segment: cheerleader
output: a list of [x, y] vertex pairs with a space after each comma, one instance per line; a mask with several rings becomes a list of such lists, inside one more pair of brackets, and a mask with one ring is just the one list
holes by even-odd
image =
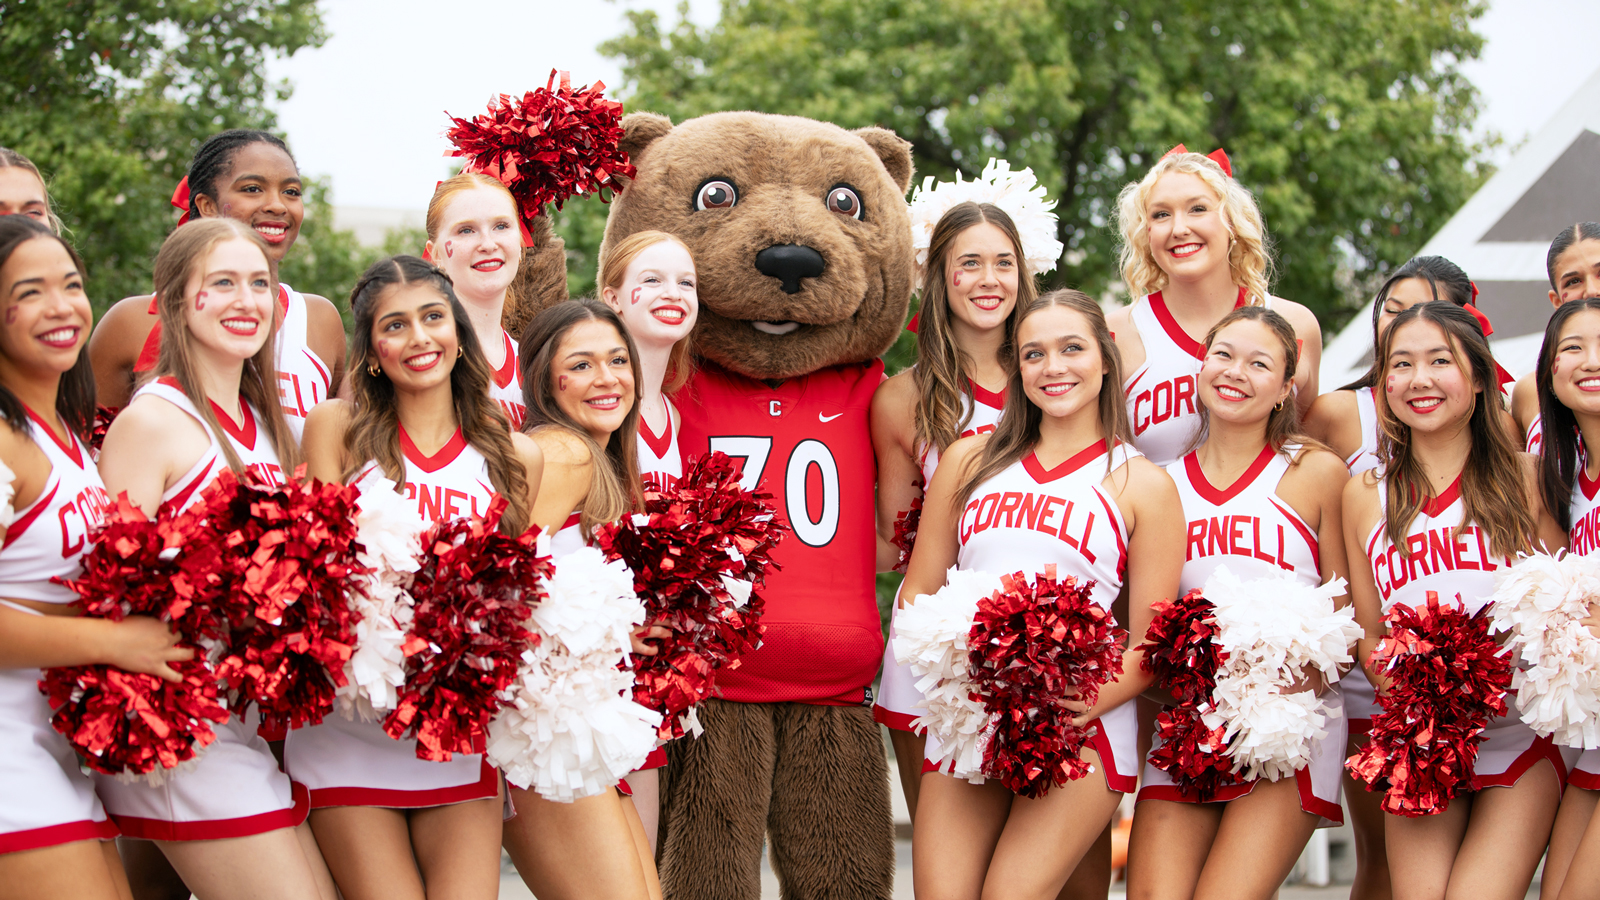
[[112, 838], [117, 834], [67, 741], [50, 725], [51, 711], [38, 687], [41, 667], [103, 664], [180, 681], [170, 663], [190, 658], [164, 623], [138, 616], [120, 622], [74, 617], [75, 594], [51, 580], [78, 576], [90, 529], [101, 522], [109, 499], [84, 443], [93, 415], [93, 384], [83, 347], [92, 317], [77, 253], [33, 216], [0, 216], [0, 306], [6, 310], [0, 336], [0, 412], [9, 427], [0, 429], [0, 522], [0, 712], [0, 758], [7, 760], [0, 784], [0, 878], [6, 897], [126, 898], [129, 890]]
[[[878, 466], [877, 523], [881, 549], [894, 556], [879, 560], [880, 571], [894, 567], [900, 552], [893, 544], [896, 521], [922, 501], [923, 486], [930, 483], [942, 452], [960, 438], [994, 431], [1004, 405], [1011, 351], [1006, 340], [1022, 310], [1038, 298], [1034, 280], [1027, 271], [1021, 239], [1011, 217], [994, 205], [965, 202], [952, 207], [939, 220], [931, 235], [917, 328], [917, 365], [885, 381], [874, 394], [870, 422]], [[925, 738], [911, 728], [922, 698], [910, 669], [894, 660], [892, 624], [873, 718], [888, 727], [909, 812], [915, 818]]]
[[[1547, 274], [1551, 287], [1548, 293], [1550, 304], [1558, 309], [1565, 303], [1577, 299], [1600, 296], [1600, 223], [1582, 222], [1564, 229], [1555, 237], [1547, 251]], [[1512, 413], [1525, 439], [1526, 450], [1538, 454], [1543, 436], [1540, 401], [1536, 381], [1537, 373], [1531, 373], [1518, 380], [1512, 395]]]
[[1181, 144], [1159, 160], [1139, 182], [1127, 184], [1118, 197], [1121, 273], [1135, 302], [1107, 317], [1129, 376], [1123, 386], [1135, 444], [1152, 461], [1165, 467], [1192, 449], [1200, 418], [1195, 380], [1205, 351], [1194, 335], [1204, 335], [1235, 307], [1258, 304], [1278, 311], [1296, 330], [1300, 359], [1293, 394], [1297, 406], [1303, 413], [1315, 398], [1322, 340], [1316, 317], [1301, 304], [1271, 297], [1268, 287], [1270, 261], [1262, 217], [1253, 196], [1233, 178], [1227, 155], [1219, 150], [1208, 156], [1185, 151]]
[[[1374, 356], [1367, 372], [1356, 381], [1316, 398], [1305, 420], [1307, 435], [1324, 443], [1344, 459], [1350, 475], [1357, 475], [1379, 466], [1377, 413], [1373, 392], [1381, 377], [1376, 353], [1381, 337], [1399, 313], [1420, 303], [1441, 300], [1465, 307], [1473, 302], [1475, 290], [1465, 271], [1442, 256], [1414, 257], [1390, 275], [1376, 293], [1372, 306]], [[1357, 867], [1351, 894], [1355, 900], [1382, 900], [1390, 895], [1387, 860], [1384, 849], [1382, 795], [1368, 791], [1344, 773], [1344, 797], [1351, 812]], [[1349, 735], [1348, 754], [1358, 753], [1378, 707], [1363, 666], [1353, 666], [1341, 683]]]
[[[698, 314], [697, 276], [692, 254], [682, 242], [662, 231], [637, 232], [606, 248], [600, 259], [598, 278], [602, 300], [617, 313], [637, 347], [640, 371], [637, 458], [643, 484], [671, 488], [682, 477], [683, 467], [678, 439], [680, 415], [667, 396], [685, 385], [691, 373], [690, 336]], [[656, 847], [659, 816], [659, 770], [668, 763], [664, 747], [653, 750], [641, 770], [625, 779], [631, 793], [627, 800], [638, 814], [652, 853]]]
[[[184, 211], [180, 223], [199, 218], [229, 218], [240, 222], [262, 239], [266, 248], [280, 317], [276, 328], [274, 396], [297, 440], [310, 409], [336, 392], [344, 376], [345, 335], [338, 309], [324, 297], [300, 293], [277, 280], [280, 264], [298, 239], [304, 216], [303, 181], [284, 141], [264, 131], [234, 129], [213, 135], [202, 144], [173, 197], [173, 204]], [[127, 404], [141, 375], [154, 368], [160, 353], [161, 328], [157, 297], [149, 295], [126, 298], [111, 307], [89, 340], [100, 404], [114, 411]]]
[[[1297, 363], [1294, 330], [1278, 312], [1245, 306], [1229, 314], [1209, 333], [1196, 391], [1201, 403], [1201, 445], [1166, 469], [1177, 486], [1187, 523], [1180, 595], [1200, 587], [1222, 565], [1243, 579], [1274, 577], [1285, 571], [1312, 587], [1343, 576], [1346, 564], [1340, 525], [1340, 499], [1347, 472], [1340, 458], [1298, 436], [1295, 410], [1290, 394]], [[1283, 882], [1315, 827], [1342, 823], [1339, 795], [1345, 744], [1338, 683], [1326, 686], [1327, 735], [1311, 746], [1311, 762], [1293, 778], [1252, 781], [1222, 789], [1214, 802], [1202, 803], [1180, 792], [1166, 772], [1146, 763], [1131, 837], [1129, 895], [1148, 898], [1270, 897]], [[1322, 676], [1313, 672], [1303, 690], [1323, 690]]]
[[[1531, 459], [1521, 454], [1501, 412], [1493, 358], [1478, 321], [1458, 306], [1430, 301], [1402, 312], [1380, 339], [1378, 353], [1385, 392], [1378, 407], [1382, 468], [1350, 480], [1343, 497], [1344, 540], [1350, 560], [1351, 592], [1364, 633], [1358, 658], [1366, 663], [1383, 632], [1382, 615], [1396, 603], [1422, 606], [1431, 592], [1444, 599], [1459, 597], [1470, 613], [1482, 608], [1494, 590], [1495, 572], [1520, 552], [1564, 547], [1567, 539], [1540, 502]], [[1457, 798], [1443, 812], [1418, 818], [1389, 816], [1385, 822], [1387, 857], [1405, 862], [1389, 867], [1395, 896], [1523, 897], [1543, 852], [1566, 778], [1567, 756], [1520, 721], [1514, 695], [1507, 698], [1508, 715], [1490, 720], [1478, 749], [1471, 793]], [[1408, 554], [1404, 548], [1416, 543], [1455, 548], [1454, 554]], [[1389, 681], [1369, 665], [1368, 674], [1382, 695]]]
[[[939, 591], [950, 565], [992, 573], [1037, 572], [1054, 563], [1059, 575], [1093, 582], [1092, 598], [1107, 610], [1126, 585], [1131, 632], [1141, 634], [1149, 626], [1153, 605], [1174, 595], [1181, 566], [1183, 522], [1170, 514], [1180, 501], [1170, 478], [1132, 447], [1120, 394], [1120, 360], [1099, 306], [1080, 292], [1062, 290], [1042, 296], [1022, 310], [1014, 337], [1017, 360], [1010, 372], [1005, 411], [994, 433], [961, 439], [949, 446], [929, 488], [920, 532], [901, 594], [910, 599]], [[927, 898], [1055, 898], [1085, 851], [1094, 843], [1137, 778], [1136, 724], [1132, 699], [1150, 684], [1135, 650], [1124, 652], [1122, 676], [1102, 688], [1093, 709], [1067, 700], [1079, 726], [1098, 730], [1083, 755], [1094, 771], [1032, 800], [1013, 794], [995, 780], [977, 786], [937, 770], [926, 772], [920, 789], [913, 848], [916, 895]], [[1043, 510], [1035, 523], [998, 500], [1036, 496]]]
[[449, 276], [491, 368], [490, 395], [501, 406], [514, 430], [521, 428], [526, 414], [515, 342], [501, 325], [509, 291], [518, 271], [523, 247], [517, 205], [509, 190], [497, 179], [480, 173], [461, 173], [438, 184], [428, 206], [425, 221], [427, 240], [423, 257], [434, 262]]
[[[539, 450], [526, 435], [511, 433], [503, 412], [486, 393], [492, 371], [445, 273], [417, 257], [397, 256], [372, 265], [352, 292], [353, 338], [349, 401], [336, 399], [319, 406], [306, 424], [305, 449], [309, 475], [326, 482], [352, 483], [376, 468], [415, 506], [420, 520], [484, 515], [496, 495], [508, 501], [499, 529], [516, 536], [529, 528], [532, 492], [543, 466]], [[394, 741], [377, 721], [358, 721], [336, 714], [318, 725], [291, 731], [284, 747], [288, 773], [309, 789], [312, 828], [343, 897], [496, 897], [499, 883], [500, 779], [481, 754], [458, 754], [445, 763], [417, 759], [414, 740]]]
[[[99, 464], [111, 495], [126, 493], [133, 504], [152, 516], [161, 507], [187, 508], [224, 467], [278, 484], [298, 461], [298, 448], [276, 398], [272, 337], [276, 310], [268, 248], [257, 233], [234, 219], [207, 218], [181, 226], [164, 242], [153, 267], [164, 337], [152, 381], [143, 386], [107, 432]], [[170, 771], [159, 787], [96, 775], [97, 791], [124, 835], [155, 841], [187, 886], [201, 900], [240, 896], [300, 898], [337, 896], [306, 822], [306, 794], [281, 772], [266, 742], [257, 733], [259, 716], [253, 711], [215, 727], [217, 737], [193, 768]]]
[[53, 233], [60, 235], [63, 225], [55, 212], [43, 177], [36, 165], [25, 156], [8, 148], [0, 147], [0, 215], [24, 215], [47, 225]]
[[[1540, 482], [1546, 508], [1568, 533], [1570, 552], [1583, 555], [1595, 552], [1600, 533], [1600, 457], [1585, 451], [1591, 442], [1600, 447], [1600, 394], [1594, 386], [1600, 378], [1600, 298], [1574, 299], [1557, 307], [1548, 324], [1536, 372], [1539, 404], [1543, 420], [1553, 426], [1541, 449]], [[1541, 896], [1555, 900], [1593, 900], [1600, 897], [1600, 823], [1594, 815], [1600, 807], [1600, 750], [1585, 750], [1572, 770], [1554, 826], [1542, 876]]]
[[[518, 354], [528, 416], [524, 424], [546, 460], [533, 505], [533, 521], [553, 534], [551, 549], [559, 567], [561, 557], [583, 546], [596, 524], [612, 521], [643, 506], [637, 460], [639, 357], [631, 337], [614, 311], [593, 299], [561, 302], [538, 313], [528, 324]], [[593, 897], [660, 898], [660, 890], [647, 837], [636, 812], [621, 802], [620, 792], [609, 792], [568, 803], [554, 802], [507, 784], [515, 816], [504, 824], [504, 846], [530, 890], [544, 900]], [[642, 629], [634, 638], [633, 651], [648, 656], [657, 651], [642, 641], [671, 635], [665, 628]]]

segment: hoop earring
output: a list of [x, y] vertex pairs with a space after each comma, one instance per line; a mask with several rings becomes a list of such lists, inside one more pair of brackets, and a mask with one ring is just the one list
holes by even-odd
[[1284, 401], [1280, 400], [1274, 407], [1274, 411], [1281, 411], [1283, 407]]
[[375, 362], [367, 367], [368, 374], [374, 378], [379, 376], [381, 369]]
[[464, 357], [464, 347], [458, 345], [458, 352], [457, 357], [458, 359]]

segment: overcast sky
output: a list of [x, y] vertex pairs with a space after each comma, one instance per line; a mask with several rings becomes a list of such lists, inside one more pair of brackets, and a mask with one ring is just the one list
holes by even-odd
[[[571, 70], [575, 85], [603, 79], [611, 93], [622, 81], [619, 64], [596, 51], [597, 44], [624, 31], [624, 9], [652, 8], [674, 23], [676, 0], [530, 0], [493, 4], [492, 15], [477, 15], [438, 0], [323, 0], [324, 18], [330, 38], [323, 46], [270, 64], [272, 76], [292, 80], [295, 94], [280, 107], [279, 119], [304, 173], [331, 176], [336, 204], [421, 210], [436, 180], [448, 172], [445, 110], [464, 117], [481, 112], [495, 93], [517, 93], [543, 85], [551, 68]], [[1463, 67], [1483, 94], [1485, 109], [1479, 126], [1506, 138], [1499, 160], [1546, 121], [1600, 62], [1556, 36], [1600, 34], [1600, 4], [1590, 0], [1496, 0], [1474, 27], [1488, 39], [1482, 58]], [[714, 22], [720, 5], [714, 0], [691, 0], [691, 17], [703, 24]]]

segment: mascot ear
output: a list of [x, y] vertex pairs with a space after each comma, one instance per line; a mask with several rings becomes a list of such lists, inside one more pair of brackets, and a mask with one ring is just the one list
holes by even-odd
[[618, 147], [628, 154], [629, 161], [636, 166], [649, 145], [672, 130], [673, 125], [670, 119], [658, 114], [643, 112], [636, 112], [624, 116], [620, 122], [624, 132]]
[[909, 188], [914, 170], [911, 152], [912, 145], [890, 130], [877, 127], [856, 129], [853, 133], [864, 140], [880, 158], [889, 174], [903, 193]]

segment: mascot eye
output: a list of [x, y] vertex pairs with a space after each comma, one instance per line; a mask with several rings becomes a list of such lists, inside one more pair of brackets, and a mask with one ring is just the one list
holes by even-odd
[[731, 183], [725, 180], [711, 180], [702, 185], [697, 192], [695, 199], [695, 209], [701, 211], [712, 209], [726, 209], [735, 206], [737, 202], [737, 191]]
[[853, 189], [843, 186], [839, 186], [830, 190], [826, 200], [826, 205], [830, 211], [859, 220], [863, 219], [863, 208], [859, 197]]

